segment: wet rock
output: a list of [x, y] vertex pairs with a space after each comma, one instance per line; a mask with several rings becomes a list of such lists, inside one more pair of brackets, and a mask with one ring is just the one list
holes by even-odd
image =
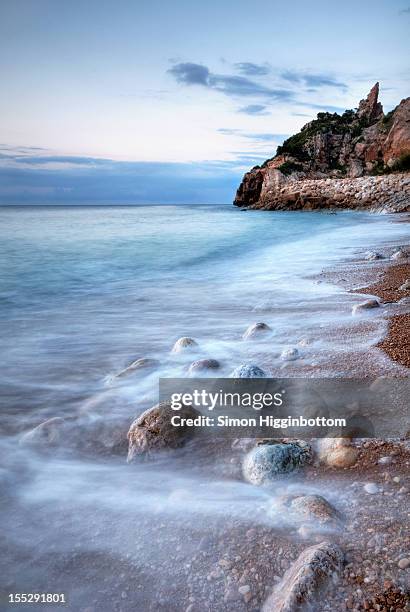
[[384, 259], [384, 257], [381, 253], [373, 251], [368, 251], [365, 255], [365, 259], [369, 261], [373, 261], [377, 260]]
[[353, 315], [361, 312], [380, 307], [380, 302], [376, 299], [369, 299], [365, 301], [358, 304], [354, 305], [352, 309], [352, 313]]
[[189, 374], [193, 374], [203, 372], [209, 370], [216, 370], [220, 368], [220, 364], [217, 360], [213, 359], [202, 359], [193, 362], [189, 367]]
[[283, 350], [280, 356], [280, 358], [284, 361], [293, 361], [299, 358], [299, 352], [297, 348], [291, 348], [287, 348]]
[[196, 341], [192, 338], [188, 337], [180, 337], [175, 343], [172, 349], [173, 354], [174, 353], [179, 353], [185, 350], [191, 349], [198, 346]]
[[410, 279], [408, 279], [398, 288], [402, 291], [410, 291]]
[[253, 364], [242, 364], [235, 369], [231, 374], [230, 378], [266, 378], [266, 373], [262, 369], [257, 366]]
[[35, 447], [39, 449], [43, 448], [45, 449], [59, 445], [61, 441], [68, 424], [65, 419], [58, 417], [54, 417], [45, 421], [23, 435], [20, 439], [19, 443], [23, 446], [28, 446]]
[[407, 259], [409, 255], [404, 249], [398, 249], [391, 257], [392, 260], [396, 260]]
[[334, 507], [323, 497], [319, 495], [302, 495], [304, 496], [299, 496], [293, 499], [290, 504], [290, 509], [305, 519], [313, 521], [317, 521], [323, 524], [329, 524], [337, 522], [338, 518], [338, 514]]
[[162, 402], [142, 413], [132, 424], [128, 432], [128, 439], [129, 443], [128, 454], [128, 462], [130, 462], [140, 455], [148, 455], [162, 450], [171, 449], [175, 449], [183, 445], [194, 433], [194, 428], [186, 425], [176, 427], [171, 424], [171, 417], [177, 414], [182, 418], [188, 418], [193, 419], [201, 414], [190, 406], [184, 406], [176, 412], [171, 407], [170, 403], [166, 402]]
[[292, 443], [265, 444], [257, 446], [250, 451], [245, 457], [243, 464], [243, 474], [245, 479], [252, 484], [259, 485], [268, 484], [276, 479], [279, 475], [296, 471], [311, 461], [312, 456], [310, 446], [305, 443], [292, 442]]
[[260, 323], [255, 323], [248, 327], [248, 328], [243, 335], [243, 339], [246, 340], [258, 338], [267, 334], [267, 332], [270, 332], [271, 330], [270, 326], [262, 322], [258, 322]]
[[161, 364], [158, 360], [149, 358], [140, 358], [132, 363], [123, 370], [114, 376], [117, 378], [124, 377], [139, 371], [144, 370], [153, 370]]
[[272, 594], [263, 605], [262, 612], [295, 612], [296, 610], [308, 608], [314, 601], [319, 591], [332, 576], [341, 571], [344, 558], [342, 551], [337, 545], [326, 542], [314, 545], [304, 550], [286, 572], [282, 580], [275, 588]]
[[371, 482], [364, 485], [364, 491], [369, 494], [375, 494], [379, 493], [379, 488], [375, 483]]
[[324, 438], [318, 442], [318, 458], [320, 462], [326, 463], [329, 467], [338, 468], [348, 468], [353, 466], [356, 462], [359, 454], [358, 449], [352, 446], [350, 440], [346, 438]]

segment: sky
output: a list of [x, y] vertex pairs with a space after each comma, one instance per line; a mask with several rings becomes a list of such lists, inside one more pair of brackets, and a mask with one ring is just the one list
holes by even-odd
[[243, 172], [275, 154], [276, 146], [323, 110], [337, 112], [356, 107], [377, 80], [381, 84], [380, 98], [386, 112], [409, 94], [410, 0], [370, 0], [334, 2], [327, 0], [270, 0], [256, 4], [248, 0], [209, 0], [205, 3], [182, 0], [69, 0], [0, 0], [0, 70], [3, 94], [0, 98], [0, 203], [77, 203], [223, 203], [232, 201]]

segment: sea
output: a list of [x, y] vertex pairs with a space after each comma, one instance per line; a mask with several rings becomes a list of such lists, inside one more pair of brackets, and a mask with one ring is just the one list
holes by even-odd
[[[173, 555], [181, 553], [178, 563], [187, 564], [204, 531], [226, 515], [268, 524], [274, 519], [265, 510], [270, 494], [230, 476], [232, 466], [222, 460], [218, 466], [207, 456], [198, 467], [185, 452], [182, 460], [126, 465], [126, 451], [101, 453], [101, 439], [96, 454], [66, 449], [64, 436], [57, 442], [45, 439], [40, 452], [24, 442], [24, 435], [46, 419], [86, 414], [91, 436], [108, 422], [129, 423], [157, 399], [159, 377], [186, 377], [190, 362], [200, 358], [215, 358], [222, 364], [217, 376], [228, 376], [241, 364], [255, 364], [269, 375], [303, 372], [306, 364], [317, 367], [325, 375], [344, 374], [326, 360], [330, 349], [337, 354], [337, 342], [328, 330], [352, 319], [351, 307], [361, 296], [346, 294], [343, 284], [333, 285], [320, 279], [321, 272], [381, 247], [408, 239], [408, 224], [396, 223], [392, 216], [352, 212], [290, 212], [244, 211], [229, 205], [140, 206], [28, 206], [0, 208], [0, 318], [2, 353], [1, 377], [0, 450], [3, 457], [0, 468], [1, 518], [3, 526], [0, 583], [5, 610], [9, 592], [67, 593], [69, 610], [178, 610], [158, 598], [152, 585], [162, 576]], [[156, 358], [160, 365], [153, 371], [117, 378], [117, 374], [138, 358]], [[264, 322], [272, 328], [268, 337], [255, 342], [243, 342], [244, 331], [254, 322]], [[174, 342], [186, 335], [198, 343], [192, 351], [171, 353]], [[282, 350], [298, 346], [299, 359], [288, 364], [280, 358]], [[370, 343], [375, 339], [367, 335], [356, 342]], [[14, 603], [12, 610], [29, 609]], [[47, 610], [61, 609], [52, 605]]]

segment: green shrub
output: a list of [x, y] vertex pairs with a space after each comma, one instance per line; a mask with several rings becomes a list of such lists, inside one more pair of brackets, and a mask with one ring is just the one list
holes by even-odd
[[[341, 115], [335, 113], [323, 112], [317, 113], [317, 118], [304, 126], [300, 132], [285, 140], [283, 144], [277, 148], [277, 155], [283, 154], [287, 154], [301, 161], [309, 161], [310, 157], [309, 152], [305, 149], [309, 140], [316, 135], [322, 133], [343, 134], [352, 130], [352, 123], [355, 117], [354, 110], [347, 110]], [[358, 125], [358, 136], [362, 130], [362, 126]]]
[[302, 170], [303, 168], [301, 164], [290, 161], [286, 161], [277, 168], [285, 175], [289, 175], [293, 172]]
[[410, 152], [403, 154], [395, 163], [393, 167], [393, 170], [403, 172], [410, 171]]

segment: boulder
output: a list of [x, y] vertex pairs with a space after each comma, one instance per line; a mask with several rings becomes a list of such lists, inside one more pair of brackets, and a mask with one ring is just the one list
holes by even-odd
[[263, 322], [259, 322], [251, 325], [247, 329], [243, 335], [243, 339], [246, 340], [258, 338], [267, 334], [271, 330], [270, 326]]
[[159, 366], [160, 362], [158, 360], [149, 358], [140, 358], [132, 363], [124, 369], [114, 376], [117, 378], [124, 377], [129, 375], [143, 370], [146, 371], [152, 370]]
[[220, 362], [215, 359], [203, 359], [192, 362], [189, 368], [188, 372], [193, 375], [199, 373], [210, 370], [216, 370], [220, 368]]
[[266, 378], [266, 373], [262, 369], [255, 365], [251, 364], [242, 364], [235, 369], [231, 374], [230, 378]]
[[330, 578], [342, 570], [344, 556], [340, 548], [335, 543], [323, 542], [305, 549], [286, 572], [282, 580], [275, 588], [273, 592], [262, 607], [262, 612], [294, 612], [300, 609], [310, 609], [319, 592]]
[[173, 426], [171, 422], [171, 417], [177, 414], [182, 418], [188, 418], [193, 419], [201, 415], [199, 412], [190, 406], [183, 406], [179, 411], [174, 411], [169, 402], [162, 402], [147, 410], [135, 419], [128, 431], [128, 462], [132, 462], [137, 457], [143, 455], [148, 455], [169, 449], [175, 449], [182, 446], [194, 433], [194, 428], [186, 425], [180, 426]]
[[299, 358], [299, 352], [297, 348], [287, 348], [282, 351], [280, 358], [284, 361], [293, 361]]
[[245, 479], [252, 484], [259, 485], [263, 485], [268, 484], [275, 480], [279, 475], [296, 471], [311, 461], [312, 456], [310, 446], [303, 442], [292, 442], [290, 443], [272, 443], [259, 445], [252, 449], [245, 457], [243, 464], [243, 474]]
[[380, 307], [380, 302], [376, 299], [369, 299], [365, 301], [358, 304], [354, 305], [352, 309], [352, 313], [353, 315], [372, 309]]
[[175, 343], [172, 349], [173, 354], [174, 353], [179, 353], [185, 350], [190, 349], [191, 349], [198, 346], [196, 341], [192, 338], [188, 337], [180, 337]]

